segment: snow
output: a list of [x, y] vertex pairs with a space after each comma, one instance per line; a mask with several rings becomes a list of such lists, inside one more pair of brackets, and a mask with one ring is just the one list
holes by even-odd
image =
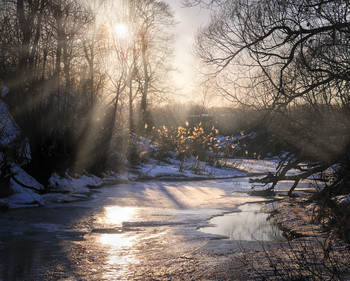
[[104, 173], [102, 178], [103, 182], [103, 184], [108, 184], [123, 183], [128, 182], [133, 179], [137, 179], [136, 175], [127, 173], [128, 172], [121, 172], [117, 173], [113, 171], [109, 171], [105, 173]]
[[323, 229], [321, 225], [314, 224], [312, 223], [314, 216], [317, 211], [314, 203], [309, 202], [304, 198], [297, 198], [293, 199], [289, 199], [271, 203], [272, 204], [266, 204], [265, 209], [266, 211], [276, 213], [275, 217], [278, 223], [285, 231], [293, 236], [299, 237], [303, 236], [312, 237], [320, 237], [323, 232]]
[[18, 126], [15, 122], [11, 115], [10, 115], [8, 106], [3, 102], [0, 99], [0, 136], [1, 134], [0, 142], [0, 146], [9, 146], [20, 134], [20, 130]]
[[17, 180], [25, 185], [35, 189], [39, 191], [42, 190], [44, 190], [44, 186], [36, 181], [36, 180], [27, 173], [21, 168], [18, 166], [13, 166], [11, 170]]
[[241, 176], [246, 175], [239, 171], [232, 169], [218, 168], [213, 166], [209, 166], [202, 162], [196, 161], [186, 162], [180, 163], [180, 161], [176, 161], [174, 160], [172, 164], [157, 162], [156, 161], [144, 164], [140, 168], [141, 178], [153, 179], [160, 178], [169, 178], [171, 177], [179, 179], [179, 178], [186, 179], [191, 178], [189, 179], [218, 178], [224, 178]]
[[152, 179], [172, 177], [176, 178], [189, 179], [221, 178], [230, 178], [247, 176], [247, 173], [262, 173], [262, 171], [270, 171], [278, 165], [275, 160], [266, 161], [242, 159], [231, 159], [224, 161], [222, 160], [218, 163], [221, 167], [212, 166], [198, 160], [189, 158], [185, 163], [174, 159], [168, 159], [170, 163], [159, 162], [161, 161], [152, 160], [140, 166], [140, 173], [142, 178]]
[[221, 162], [224, 165], [229, 166], [242, 171], [253, 174], [263, 174], [269, 172], [274, 173], [278, 164], [277, 160], [273, 159], [267, 160], [245, 159], [228, 159], [224, 161], [222, 159]]
[[9, 208], [21, 208], [32, 207], [36, 207], [40, 206], [44, 204], [44, 202], [41, 196], [33, 190], [25, 188], [18, 184], [12, 181], [11, 182], [11, 186], [12, 190], [16, 193], [6, 199], [6, 202], [3, 198], [2, 200], [8, 204]]
[[337, 196], [331, 199], [334, 201], [339, 205], [348, 204], [350, 203], [350, 195], [339, 195], [341, 196]]
[[2, 85], [1, 90], [1, 96], [2, 98], [7, 97], [5, 96], [9, 93], [10, 89], [4, 85]]
[[90, 188], [93, 187], [100, 187], [103, 183], [102, 179], [94, 175], [90, 174], [76, 175], [73, 177], [66, 172], [63, 177], [54, 172], [49, 180], [49, 184], [48, 185], [51, 193], [45, 194], [43, 196], [47, 202], [66, 202], [73, 201], [79, 199], [88, 199], [92, 192]]
[[19, 184], [12, 178], [10, 182], [10, 187], [14, 195], [9, 196], [8, 198], [4, 198], [0, 199], [0, 205], [6, 205], [10, 208], [16, 208], [37, 207], [42, 205], [45, 203], [41, 195], [40, 195], [35, 191], [40, 191], [44, 189], [44, 187], [22, 169], [17, 166], [13, 166], [11, 169], [15, 176], [16, 180], [27, 186], [30, 186], [32, 189], [27, 188]]
[[179, 172], [179, 168], [174, 165], [160, 164], [154, 164], [148, 163], [150, 164], [146, 164], [142, 165], [141, 170], [141, 174], [145, 177], [150, 178], [171, 177], [176, 177], [187, 176], [191, 175], [191, 173], [181, 172]]
[[[271, 173], [275, 173], [279, 162], [279, 158], [274, 158], [261, 160], [253, 159], [235, 158], [237, 159], [228, 159], [219, 161], [224, 165], [229, 166], [230, 166], [236, 169], [252, 174], [265, 174], [269, 172]], [[286, 175], [289, 176], [295, 175], [300, 173], [301, 172], [295, 169], [292, 169], [288, 171]], [[313, 179], [312, 175], [309, 179]]]
[[[8, 203], [10, 208], [31, 207], [58, 202], [67, 202], [90, 199], [95, 191], [92, 187], [100, 187], [101, 185], [143, 180], [192, 180], [214, 179], [218, 180], [233, 179], [230, 181], [217, 182], [221, 190], [226, 190], [230, 192], [236, 192], [237, 197], [240, 197], [240, 193], [245, 193], [251, 189], [251, 185], [249, 182], [249, 173], [260, 173], [273, 170], [276, 164], [276, 160], [261, 160], [235, 159], [227, 162], [224, 168], [209, 166], [202, 162], [194, 161], [182, 163], [176, 160], [172, 160], [173, 163], [165, 163], [152, 160], [148, 163], [142, 164], [136, 173], [130, 173], [118, 174], [114, 172], [107, 173], [101, 178], [91, 174], [86, 173], [82, 175], [72, 175], [67, 172], [63, 175], [54, 173], [49, 180], [48, 186], [50, 191], [49, 193], [39, 195], [34, 190], [25, 188], [12, 181], [12, 188], [15, 194], [6, 199], [1, 199], [0, 203]], [[16, 175], [16, 179], [26, 185], [40, 192], [45, 188], [19, 167], [15, 166], [13, 169]], [[287, 181], [283, 181], [277, 185], [276, 190], [288, 190], [294, 183]], [[216, 189], [212, 186], [205, 191], [209, 196], [207, 200], [215, 197], [212, 193]], [[151, 197], [161, 197], [158, 191], [156, 193], [152, 188], [147, 191]], [[302, 188], [312, 188], [310, 182], [307, 181], [299, 183]], [[185, 201], [186, 205], [194, 204], [198, 198], [189, 198], [192, 203]], [[190, 187], [182, 181], [183, 190], [186, 191]], [[168, 194], [172, 188], [167, 188], [165, 193]], [[137, 197], [137, 190], [133, 196]], [[240, 170], [236, 170], [238, 166]]]
[[67, 202], [89, 198], [92, 193], [91, 187], [98, 187], [103, 184], [103, 180], [100, 178], [90, 174], [77, 175], [75, 178], [66, 173], [63, 177], [60, 176], [56, 173], [53, 174], [49, 181], [50, 189], [51, 193], [41, 194], [37, 193], [44, 190], [44, 186], [37, 181], [18, 166], [14, 166], [12, 170], [15, 174], [16, 180], [31, 188], [24, 187], [11, 179], [10, 185], [11, 189], [14, 194], [6, 198], [0, 199], [0, 205], [6, 205], [10, 208], [21, 208], [36, 207], [55, 202]]
[[81, 175], [74, 177], [71, 176], [66, 173], [63, 177], [60, 176], [56, 173], [54, 173], [49, 180], [49, 184], [50, 192], [42, 195], [43, 199], [45, 200], [46, 204], [53, 203], [63, 203], [75, 201], [80, 200], [86, 200], [91, 197], [93, 192], [92, 187], [100, 187], [103, 183], [102, 179], [90, 174], [91, 175]]

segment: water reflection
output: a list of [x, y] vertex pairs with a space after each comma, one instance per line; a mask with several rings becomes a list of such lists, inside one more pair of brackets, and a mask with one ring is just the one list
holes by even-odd
[[121, 249], [133, 246], [134, 238], [126, 236], [126, 234], [102, 234], [99, 239], [99, 242], [105, 245], [113, 247], [115, 249]]
[[130, 207], [110, 206], [104, 208], [104, 212], [99, 220], [103, 222], [103, 225], [108, 226], [97, 235], [97, 240], [102, 247], [107, 247], [105, 250], [106, 258], [104, 267], [105, 267], [103, 279], [122, 279], [124, 275], [128, 272], [128, 266], [137, 263], [137, 259], [135, 257], [135, 245], [138, 239], [138, 235], [133, 232], [125, 232], [122, 226], [124, 221], [131, 221], [137, 218], [138, 209]]
[[129, 221], [136, 218], [137, 216], [137, 208], [131, 207], [110, 206], [106, 207], [105, 208], [105, 213], [103, 218], [102, 218], [105, 222], [107, 224], [113, 224], [117, 226], [122, 226], [123, 221]]
[[125, 277], [128, 272], [129, 265], [133, 265], [139, 263], [135, 257], [133, 246], [136, 239], [136, 237], [129, 236], [126, 234], [102, 234], [99, 239], [100, 243], [104, 245], [109, 246], [109, 248], [106, 252], [107, 255], [104, 267], [104, 274], [102, 279], [109, 280], [121, 280]]
[[230, 240], [249, 241], [279, 241], [284, 239], [282, 233], [274, 223], [269, 214], [260, 211], [261, 207], [261, 204], [246, 204], [238, 208], [241, 212], [230, 213], [212, 218], [209, 222], [212, 226], [201, 228], [199, 230], [205, 233], [227, 236]]

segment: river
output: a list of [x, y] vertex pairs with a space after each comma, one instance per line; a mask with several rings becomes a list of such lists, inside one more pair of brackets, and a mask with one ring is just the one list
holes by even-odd
[[242, 250], [256, 249], [262, 243], [251, 239], [229, 240], [222, 236], [203, 232], [197, 229], [210, 226], [209, 219], [230, 212], [240, 211], [236, 208], [243, 203], [263, 200], [255, 197], [250, 197], [243, 191], [247, 189], [248, 178], [237, 179], [179, 182], [152, 181], [106, 186], [95, 191], [89, 200], [64, 203], [57, 203], [38, 208], [9, 210], [0, 214], [0, 279], [6, 280], [162, 280], [245, 279], [244, 273], [240, 269], [246, 265], [234, 260]]

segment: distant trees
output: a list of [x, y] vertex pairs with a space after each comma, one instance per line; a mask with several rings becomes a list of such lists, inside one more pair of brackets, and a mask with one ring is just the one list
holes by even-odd
[[[294, 151], [281, 159], [281, 165], [276, 173], [259, 181], [265, 184], [272, 183], [272, 189], [279, 180], [287, 179], [294, 180], [293, 190], [301, 179], [305, 178], [316, 172], [322, 172], [335, 163], [339, 163], [349, 172], [350, 116], [349, 112], [350, 98], [349, 92], [350, 70], [349, 58], [350, 34], [350, 1], [301, 0], [275, 1], [268, 0], [258, 1], [194, 1], [185, 1], [187, 5], [204, 5], [214, 8], [210, 24], [199, 32], [197, 40], [197, 54], [207, 67], [207, 75], [215, 80], [215, 90], [236, 103], [266, 111], [265, 124], [272, 135], [276, 136], [294, 147]], [[298, 169], [300, 174], [287, 178], [286, 173], [291, 169]], [[313, 163], [306, 167], [302, 164], [305, 160]]]
[[[125, 59], [132, 63], [129, 77], [130, 82], [134, 82], [134, 91], [136, 98], [138, 95], [140, 103], [139, 108], [139, 128], [142, 132], [146, 128], [151, 126], [151, 121], [149, 117], [149, 110], [150, 96], [153, 95], [153, 98], [164, 95], [168, 86], [165, 82], [171, 68], [170, 59], [173, 52], [174, 35], [172, 30], [176, 24], [173, 13], [168, 4], [152, 0], [140, 1], [132, 0], [124, 1], [124, 8], [127, 12], [127, 16], [123, 18], [130, 29], [130, 36], [128, 46], [131, 50], [130, 54]], [[135, 100], [130, 96], [131, 101]]]
[[[122, 98], [126, 98], [126, 102], [128, 105], [129, 118], [128, 118], [130, 137], [128, 146], [129, 150], [129, 157], [130, 163], [134, 161], [136, 150], [133, 146], [133, 133], [138, 133], [142, 134], [152, 128], [149, 107], [154, 99], [165, 96], [167, 92], [168, 83], [166, 78], [171, 70], [170, 60], [173, 50], [173, 46], [174, 36], [172, 30], [175, 24], [173, 13], [167, 3], [151, 0], [144, 1], [128, 0], [124, 0], [121, 9], [121, 13], [111, 21], [114, 24], [115, 34], [112, 46], [114, 60], [113, 67], [119, 70], [111, 72], [111, 81], [114, 87], [114, 95], [113, 99], [114, 105], [114, 118], [116, 117], [118, 105]], [[118, 34], [124, 27], [124, 34]]]

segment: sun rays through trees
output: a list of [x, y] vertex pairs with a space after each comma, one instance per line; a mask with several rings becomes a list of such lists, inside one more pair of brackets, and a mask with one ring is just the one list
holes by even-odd
[[0, 75], [1, 83], [11, 90], [4, 100], [10, 107], [11, 112], [30, 144], [32, 159], [27, 168], [34, 175], [44, 183], [53, 171], [63, 171], [68, 168], [78, 171], [93, 169], [101, 171], [110, 165], [118, 166], [118, 154], [130, 153], [130, 140], [128, 135], [140, 130], [148, 123], [149, 105], [157, 99], [167, 94], [166, 76], [171, 69], [172, 29], [174, 25], [173, 14], [169, 6], [161, 1], [96, 1], [62, 0], [10, 0], [1, 2], [0, 21], [1, 36]]

